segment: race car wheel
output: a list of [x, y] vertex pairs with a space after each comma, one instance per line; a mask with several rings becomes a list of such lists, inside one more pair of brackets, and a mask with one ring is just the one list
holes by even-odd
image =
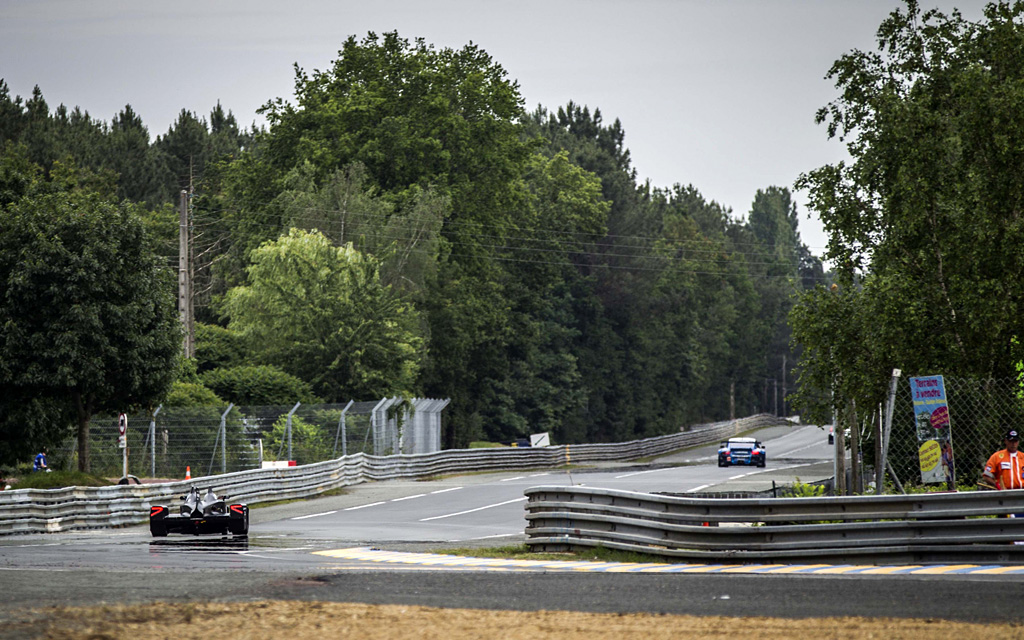
[[766, 462], [765, 461], [761, 461], [757, 466], [763, 468], [766, 466]]
[[233, 535], [243, 536], [247, 535], [249, 527], [249, 515], [247, 510], [242, 518], [232, 522], [230, 526], [230, 530]]

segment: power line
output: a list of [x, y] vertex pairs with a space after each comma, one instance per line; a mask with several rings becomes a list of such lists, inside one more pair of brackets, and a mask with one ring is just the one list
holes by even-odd
[[[623, 239], [652, 242], [665, 240], [665, 236], [654, 236], [611, 234], [600, 234], [582, 231], [570, 231], [538, 227], [523, 227], [511, 224], [474, 222], [455, 219], [447, 219], [442, 222], [447, 227], [477, 227], [485, 230], [498, 229], [510, 229], [517, 232], [526, 232], [538, 235], [563, 235], [575, 238], [588, 236], [596, 239], [598, 245], [602, 239]], [[345, 211], [333, 208], [304, 206], [293, 210], [301, 212], [336, 213], [351, 216], [373, 217], [389, 220], [394, 217], [410, 220], [433, 222], [435, 219], [402, 214]], [[243, 214], [250, 219], [257, 217], [281, 217], [280, 214], [262, 211], [243, 211], [238, 209], [220, 208], [202, 210], [209, 213], [232, 213]], [[732, 246], [760, 248], [767, 246], [759, 242], [743, 242], [731, 240]], [[506, 236], [492, 236], [503, 238], [507, 237], [533, 239], [529, 236]], [[680, 240], [679, 242], [703, 242], [706, 240]], [[311, 220], [329, 222], [328, 218], [314, 218]], [[641, 245], [624, 245], [626, 246], [645, 246]], [[620, 247], [622, 242], [615, 245]]]
[[[573, 239], [565, 246], [554, 248], [531, 247], [506, 244], [468, 243], [446, 238], [449, 243], [497, 250], [542, 253], [569, 253], [603, 259], [614, 258], [672, 261], [685, 258], [681, 256], [651, 255], [652, 246], [648, 244], [627, 245], [604, 243], [586, 243]], [[638, 236], [600, 236], [607, 237], [655, 240], [671, 249], [685, 251], [690, 255], [687, 259], [696, 259], [703, 255], [722, 256], [728, 247], [691, 248], [695, 244], [704, 247], [717, 241], [708, 239], [676, 240]], [[513, 236], [503, 237], [490, 234], [468, 233], [460, 236], [488, 240], [513, 241], [518, 240], [528, 243], [552, 243], [552, 239], [530, 236]], [[348, 217], [378, 219], [393, 221], [397, 219], [386, 215], [315, 208], [303, 208], [299, 211], [339, 213]], [[733, 249], [726, 254], [742, 256], [748, 266], [778, 266], [779, 262], [758, 260], [753, 258], [763, 258], [764, 254]], [[342, 221], [323, 218], [308, 218], [301, 221], [317, 228], [322, 228], [315, 223], [324, 223], [323, 228], [329, 233], [331, 224], [338, 224]], [[646, 253], [613, 253], [605, 251], [593, 251], [604, 247], [618, 249], [639, 249]], [[396, 241], [405, 240], [405, 236], [391, 235], [382, 230], [375, 233], [375, 237]], [[564, 234], [568, 235], [574, 232], [536, 228], [531, 230], [550, 235]], [[271, 229], [281, 229], [280, 225], [275, 223], [255, 222], [250, 219], [249, 224]], [[401, 216], [397, 221], [416, 220], [437, 223], [436, 219]], [[763, 246], [758, 244], [729, 242], [729, 249], [736, 245]], [[466, 226], [482, 227], [481, 223], [466, 223]], [[268, 218], [274, 214], [261, 213], [256, 215]], [[405, 228], [416, 231], [421, 228], [411, 225]], [[452, 222], [446, 220], [445, 225], [452, 226]], [[597, 238], [595, 234], [582, 233]], [[220, 212], [229, 211], [221, 208]]]

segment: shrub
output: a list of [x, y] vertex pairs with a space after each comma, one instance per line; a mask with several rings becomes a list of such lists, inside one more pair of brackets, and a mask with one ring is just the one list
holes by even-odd
[[196, 323], [196, 334], [195, 359], [200, 373], [220, 368], [228, 368], [245, 364], [246, 354], [243, 341], [238, 333], [220, 326], [200, 323]]
[[198, 407], [215, 406], [222, 407], [228, 404], [213, 391], [202, 384], [185, 382], [174, 382], [166, 398], [163, 403], [165, 407]]
[[200, 377], [204, 385], [229, 402], [244, 406], [290, 404], [296, 402], [311, 403], [317, 401], [309, 385], [300, 379], [272, 366], [242, 366], [216, 369], [203, 373]]

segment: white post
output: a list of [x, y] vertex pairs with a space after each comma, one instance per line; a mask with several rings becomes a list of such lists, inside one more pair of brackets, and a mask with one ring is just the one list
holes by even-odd
[[222, 473], [227, 473], [226, 468], [226, 417], [230, 411], [235, 406], [232, 402], [221, 417], [221, 421], [220, 425], [221, 435], [220, 442], [221, 440], [222, 468]]
[[156, 477], [155, 468], [155, 436], [156, 432], [155, 427], [156, 417], [162, 408], [162, 404], [156, 408], [151, 417], [149, 438], [151, 447], [151, 477]]
[[876, 479], [878, 486], [876, 492], [881, 496], [882, 486], [884, 479], [884, 471], [886, 467], [891, 428], [894, 409], [895, 397], [898, 381], [901, 375], [901, 369], [893, 369], [892, 374], [887, 402], [885, 409], [884, 424], [881, 430], [882, 441], [881, 442], [881, 461], [876, 461], [881, 472]]
[[373, 409], [371, 413], [371, 429], [373, 433], [374, 444], [373, 449], [373, 455], [377, 456], [382, 455], [380, 449], [379, 442], [381, 439], [381, 435], [379, 431], [382, 427], [380, 424], [379, 416], [378, 412], [387, 400], [387, 398], [382, 398]]
[[126, 414], [122, 413], [119, 416], [119, 423], [120, 445], [122, 449], [123, 457], [123, 472], [122, 477], [127, 481], [127, 418]]
[[336, 455], [339, 436], [342, 442], [343, 456], [347, 456], [346, 422], [345, 422], [347, 410], [354, 404], [354, 400], [350, 400], [346, 406], [342, 411], [340, 417], [333, 450], [332, 455]]
[[287, 416], [287, 430], [288, 452], [288, 460], [290, 461], [293, 459], [292, 454], [292, 417], [295, 411], [299, 408], [300, 404], [301, 403], [297, 402]]

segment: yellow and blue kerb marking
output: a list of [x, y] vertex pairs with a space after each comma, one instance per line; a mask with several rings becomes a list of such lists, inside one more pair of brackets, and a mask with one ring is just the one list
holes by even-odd
[[941, 565], [893, 565], [889, 566], [867, 565], [794, 564], [681, 564], [625, 563], [571, 561], [541, 561], [489, 558], [478, 558], [426, 553], [393, 552], [366, 547], [313, 552], [318, 555], [342, 560], [413, 565], [423, 567], [438, 566], [502, 571], [531, 570], [630, 573], [759, 574], [910, 575], [1024, 575], [1024, 566], [959, 564]]

